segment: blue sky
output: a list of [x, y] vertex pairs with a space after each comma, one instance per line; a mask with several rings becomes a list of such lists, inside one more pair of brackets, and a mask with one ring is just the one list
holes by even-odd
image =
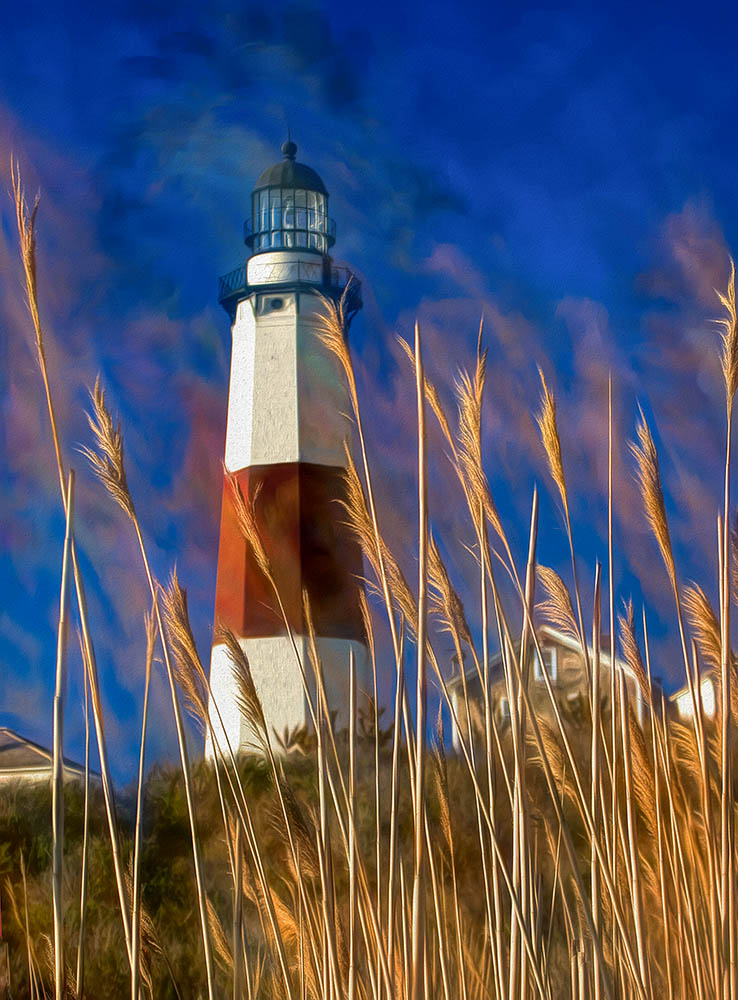
[[[381, 493], [388, 533], [400, 549], [413, 513], [412, 387], [394, 338], [420, 320], [428, 368], [450, 405], [455, 368], [471, 362], [480, 314], [484, 313], [491, 364], [484, 437], [489, 478], [522, 559], [533, 482], [543, 486], [541, 559], [566, 571], [566, 545], [531, 415], [538, 403], [536, 364], [544, 366], [557, 392], [585, 592], [597, 557], [605, 558], [606, 374], [613, 371], [619, 453], [616, 577], [620, 596], [647, 600], [666, 684], [679, 680], [665, 577], [640, 515], [627, 454], [638, 400], [652, 419], [661, 454], [681, 577], [712, 588], [723, 441], [714, 287], [726, 282], [728, 249], [738, 243], [735, 16], [718, 7], [661, 5], [379, 3], [369, 6], [308, 2], [263, 4], [67, 3], [5, 4], [0, 15], [0, 143], [3, 199], [0, 205], [0, 320], [2, 420], [0, 458], [0, 717], [43, 742], [49, 741], [59, 570], [63, 531], [49, 439], [22, 295], [9, 185], [9, 153], [19, 156], [29, 192], [42, 191], [38, 239], [40, 292], [66, 452], [79, 469], [78, 519], [117, 775], [126, 781], [133, 772], [141, 694], [145, 589], [129, 527], [99, 490], [73, 450], [88, 440], [84, 417], [87, 390], [99, 371], [123, 420], [131, 485], [159, 576], [177, 562], [203, 656], [210, 642], [229, 349], [227, 319], [215, 302], [216, 278], [242, 261], [241, 228], [254, 178], [278, 156], [288, 125], [304, 159], [324, 177], [339, 230], [335, 254], [363, 277], [365, 307], [351, 334], [375, 451], [382, 458]], [[471, 570], [457, 544], [470, 538], [435, 436], [433, 519], [460, 587]], [[158, 682], [153, 756], [169, 756], [173, 747], [164, 686]], [[72, 660], [68, 750], [80, 753], [78, 663]], [[410, 576], [413, 554], [402, 552]]]

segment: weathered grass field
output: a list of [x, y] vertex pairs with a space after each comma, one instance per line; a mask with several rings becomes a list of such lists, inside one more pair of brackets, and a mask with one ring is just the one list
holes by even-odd
[[[730, 444], [738, 373], [738, 331], [733, 274], [715, 309], [722, 311], [725, 396], [714, 403], [726, 413], [725, 496], [719, 527], [719, 607], [714, 611], [700, 588], [683, 585], [673, 555], [655, 445], [642, 414], [631, 454], [642, 497], [671, 592], [694, 722], [677, 722], [652, 684], [646, 617], [619, 606], [612, 579], [612, 429], [610, 433], [609, 564], [596, 575], [594, 613], [582, 607], [565, 472], [566, 458], [552, 394], [542, 377], [541, 399], [533, 402], [571, 550], [571, 586], [537, 562], [538, 514], [533, 496], [528, 552], [513, 553], [486, 481], [481, 441], [485, 356], [480, 346], [475, 370], [458, 372], [456, 414], [446, 415], [423, 371], [421, 332], [407, 349], [416, 381], [419, 486], [416, 582], [408, 583], [384, 540], [371, 482], [380, 472], [367, 455], [341, 304], [326, 302], [324, 340], [341, 363], [349, 388], [359, 447], [349, 469], [347, 515], [361, 542], [370, 579], [380, 598], [365, 609], [371, 651], [376, 614], [390, 627], [396, 726], [385, 726], [374, 706], [352, 702], [349, 731], [334, 732], [316, 658], [302, 665], [314, 726], [284, 753], [266, 727], [247, 664], [234, 637], [226, 632], [245, 712], [255, 730], [256, 756], [237, 761], [207, 713], [208, 683], [189, 627], [186, 598], [174, 574], [165, 585], [153, 579], [147, 558], [145, 512], [139, 517], [127, 484], [121, 433], [97, 384], [92, 393], [90, 462], [109, 495], [129, 517], [153, 597], [147, 663], [141, 665], [141, 771], [123, 808], [109, 778], [97, 670], [74, 540], [74, 481], [53, 406], [54, 372], [47, 371], [36, 289], [34, 222], [14, 169], [18, 224], [30, 310], [67, 520], [54, 712], [53, 790], [17, 788], [0, 796], [0, 864], [14, 996], [162, 997], [399, 998], [722, 998], [738, 997], [733, 717], [738, 696], [730, 623], [738, 582], [731, 496]], [[428, 527], [427, 422], [437, 420], [467, 505], [459, 514], [460, 535], [474, 545], [477, 578], [451, 582]], [[90, 728], [100, 754], [102, 777], [88, 791], [62, 781], [66, 619], [79, 623], [90, 696]], [[578, 641], [588, 682], [585, 719], [572, 717], [544, 670], [545, 707], [531, 701], [528, 667], [540, 643], [534, 625], [545, 618]], [[460, 705], [460, 752], [448, 759], [426, 711], [428, 687], [439, 688], [447, 718], [454, 713], [427, 621], [432, 614], [451, 637], [458, 662], [471, 662], [483, 693], [479, 703]], [[154, 654], [164, 663], [179, 737], [181, 767], [143, 776], [149, 681]], [[217, 748], [215, 767], [188, 759], [182, 702]], [[645, 718], [637, 721], [622, 671], [611, 671], [607, 689], [601, 689], [600, 654], [615, 660], [616, 643], [645, 700]], [[503, 724], [492, 703], [488, 671], [491, 650], [500, 648], [510, 713]], [[248, 503], [236, 493], [241, 526], [268, 580], [271, 567]], [[698, 670], [714, 669], [720, 690], [715, 720], [707, 720], [699, 703]], [[482, 624], [473, 634], [457, 592], [476, 595], [468, 617]]]

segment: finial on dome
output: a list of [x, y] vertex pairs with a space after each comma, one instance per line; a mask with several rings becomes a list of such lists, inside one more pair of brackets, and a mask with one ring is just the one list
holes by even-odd
[[295, 160], [297, 151], [297, 146], [290, 138], [282, 145], [281, 150], [285, 158], [289, 160]]

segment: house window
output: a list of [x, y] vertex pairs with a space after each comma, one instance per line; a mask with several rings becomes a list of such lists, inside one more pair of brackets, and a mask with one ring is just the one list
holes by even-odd
[[536, 681], [543, 681], [543, 670], [545, 669], [551, 681], [556, 683], [557, 677], [557, 651], [556, 647], [550, 646], [542, 646], [540, 650], [543, 663], [536, 650], [534, 653], [534, 677]]

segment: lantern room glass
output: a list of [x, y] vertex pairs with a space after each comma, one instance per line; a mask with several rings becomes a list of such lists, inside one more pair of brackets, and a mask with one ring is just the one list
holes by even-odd
[[325, 194], [313, 190], [272, 187], [254, 192], [252, 196], [252, 244], [255, 252], [286, 248], [309, 249], [326, 255], [329, 247], [329, 226], [327, 214], [327, 199]]

